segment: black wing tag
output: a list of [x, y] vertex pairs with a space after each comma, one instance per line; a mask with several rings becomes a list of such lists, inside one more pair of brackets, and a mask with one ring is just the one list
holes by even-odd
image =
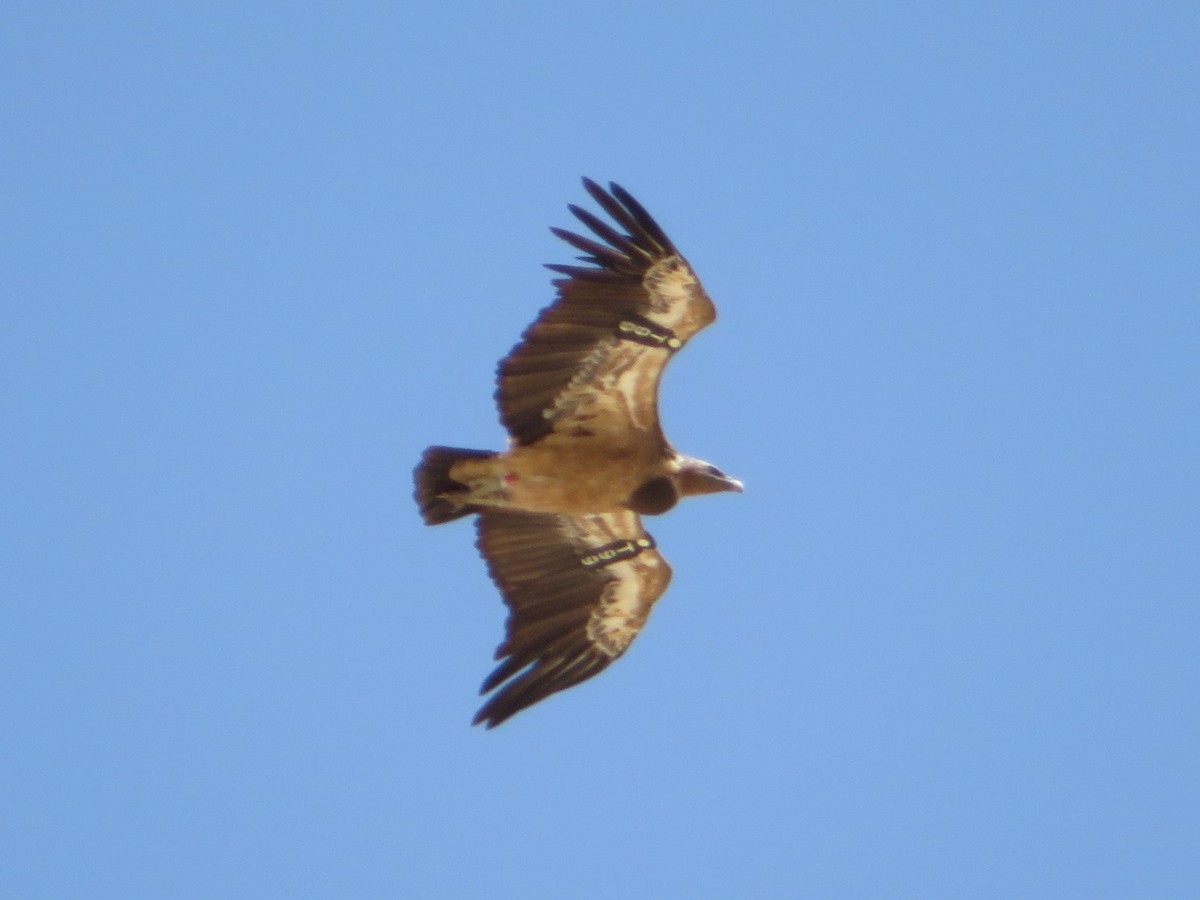
[[672, 330], [641, 316], [631, 314], [620, 321], [617, 328], [618, 336], [623, 339], [649, 346], [673, 350], [679, 349], [683, 343]]
[[580, 558], [581, 564], [588, 569], [597, 569], [623, 561], [634, 557], [644, 550], [655, 548], [655, 542], [649, 535], [645, 534], [634, 540], [622, 540], [603, 545], [596, 548], [588, 554]]

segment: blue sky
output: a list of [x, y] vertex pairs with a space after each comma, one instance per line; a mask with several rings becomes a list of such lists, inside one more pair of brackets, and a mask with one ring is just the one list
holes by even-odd
[[[1194, 897], [1200, 889], [1200, 464], [1200, 12], [1186, 3], [59, 4], [8, 3], [0, 43], [0, 107], [6, 127], [0, 183], [0, 616], [0, 895], [25, 898], [398, 897]], [[704, 279], [722, 317], [675, 361], [663, 389], [663, 419], [674, 442], [746, 481], [747, 493], [697, 499], [648, 524], [677, 573], [642, 637], [615, 667], [488, 733], [468, 726], [505, 617], [464, 523], [426, 530], [411, 504], [410, 470], [426, 443], [499, 447], [492, 369], [551, 294], [543, 264], [568, 257], [546, 226], [569, 225], [581, 175], [620, 181], [650, 208]]]

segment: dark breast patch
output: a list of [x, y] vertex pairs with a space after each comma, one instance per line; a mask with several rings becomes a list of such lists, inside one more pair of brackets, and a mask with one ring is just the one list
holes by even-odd
[[638, 487], [630, 496], [627, 504], [630, 509], [640, 514], [647, 515], [656, 515], [664, 513], [674, 507], [678, 501], [679, 495], [673, 482], [667, 476], [658, 476], [648, 480]]

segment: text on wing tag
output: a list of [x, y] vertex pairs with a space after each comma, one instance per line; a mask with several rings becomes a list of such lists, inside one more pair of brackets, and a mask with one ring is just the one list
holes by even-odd
[[655, 546], [653, 539], [647, 534], [633, 540], [622, 540], [603, 545], [593, 550], [579, 559], [584, 568], [596, 569], [632, 558], [644, 550], [651, 549]]
[[623, 339], [653, 347], [659, 347], [672, 350], [679, 349], [683, 343], [673, 331], [646, 318], [635, 315], [631, 315], [618, 322], [618, 336]]

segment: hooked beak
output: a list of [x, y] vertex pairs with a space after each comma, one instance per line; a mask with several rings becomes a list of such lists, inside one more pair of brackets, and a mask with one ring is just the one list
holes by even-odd
[[741, 494], [744, 490], [744, 486], [741, 481], [723, 474], [711, 474], [705, 473], [701, 478], [701, 484], [698, 488], [697, 493], [736, 492]]
[[714, 466], [699, 460], [685, 458], [683, 467], [681, 465], [679, 484], [681, 496], [686, 496], [724, 492], [744, 492], [744, 486], [742, 482], [725, 474]]

